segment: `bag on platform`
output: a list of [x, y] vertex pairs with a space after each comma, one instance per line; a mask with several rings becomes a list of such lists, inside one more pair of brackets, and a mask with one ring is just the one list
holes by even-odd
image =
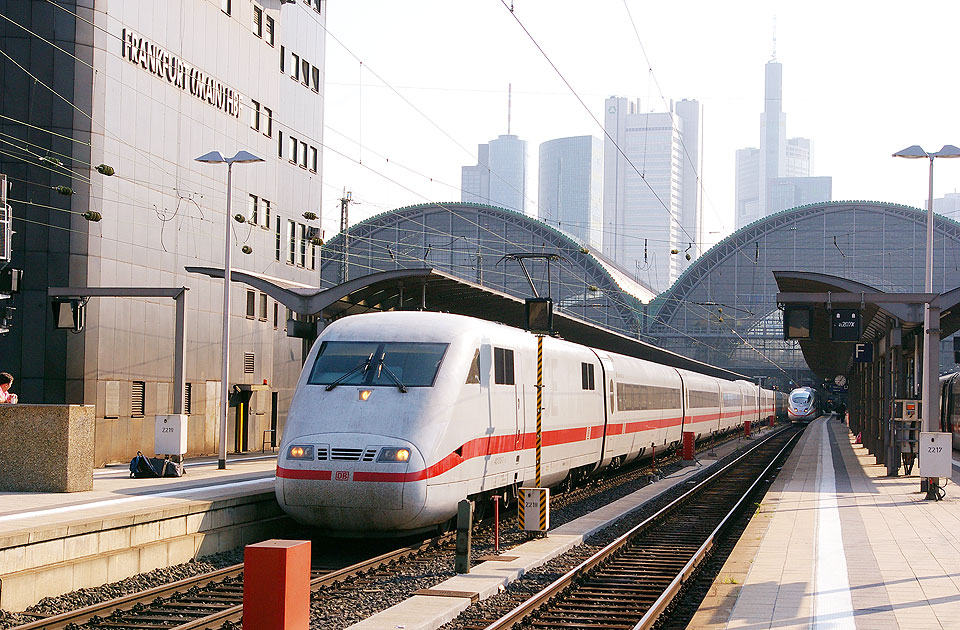
[[184, 473], [184, 469], [182, 463], [176, 462], [169, 459], [153, 458], [147, 458], [138, 450], [136, 457], [131, 460], [129, 469], [131, 478], [181, 477]]

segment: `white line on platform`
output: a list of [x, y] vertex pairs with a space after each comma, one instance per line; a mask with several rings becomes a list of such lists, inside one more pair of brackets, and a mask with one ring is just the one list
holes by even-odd
[[820, 630], [855, 630], [852, 603], [838, 507], [835, 473], [829, 434], [828, 421], [821, 421], [821, 449], [818, 473], [818, 519], [814, 605], [815, 617], [813, 628]]
[[9, 514], [0, 516], [0, 522], [4, 522], [59, 514], [88, 509], [94, 509], [156, 498], [179, 497], [202, 493], [214, 489], [219, 490], [234, 489], [274, 480], [273, 476], [223, 484], [215, 484], [185, 489], [103, 500], [89, 503], [82, 503], [21, 513]]

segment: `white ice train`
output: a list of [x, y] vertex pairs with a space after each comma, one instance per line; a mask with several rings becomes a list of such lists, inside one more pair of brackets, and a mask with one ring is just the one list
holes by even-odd
[[[325, 328], [308, 356], [288, 413], [278, 461], [275, 492], [282, 509], [300, 522], [332, 534], [348, 536], [389, 535], [442, 526], [455, 516], [458, 502], [464, 498], [486, 499], [500, 493], [509, 501], [519, 487], [535, 483], [537, 337], [519, 329], [463, 316], [424, 312], [387, 312], [349, 316]], [[683, 431], [694, 431], [699, 438], [773, 416], [775, 409], [774, 393], [745, 381], [728, 381], [547, 337], [543, 342], [542, 481], [547, 487], [581, 479], [592, 473], [679, 444]]]
[[792, 423], [804, 423], [813, 421], [821, 415], [821, 403], [819, 395], [816, 389], [809, 387], [802, 387], [794, 389], [790, 393], [788, 399], [787, 415]]

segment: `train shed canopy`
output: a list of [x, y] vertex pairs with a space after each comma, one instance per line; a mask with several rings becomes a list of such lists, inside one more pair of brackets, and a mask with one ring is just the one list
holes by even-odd
[[[320, 286], [327, 288], [368, 274], [404, 269], [429, 268], [473, 284], [519, 298], [532, 297], [534, 290], [542, 296], [552, 296], [557, 309], [573, 317], [631, 336], [638, 335], [644, 305], [655, 297], [655, 292], [620, 269], [605, 257], [561, 231], [525, 214], [490, 205], [456, 202], [439, 202], [404, 207], [379, 214], [351, 226], [327, 241], [320, 251]], [[530, 256], [524, 260], [525, 272], [517, 260], [517, 255]]]
[[[807, 364], [813, 372], [823, 379], [832, 379], [837, 375], [848, 375], [853, 367], [854, 344], [830, 341], [830, 317], [825, 303], [818, 303], [813, 306], [813, 317], [811, 323], [811, 339], [799, 340], [800, 349]], [[865, 341], [874, 341], [885, 335], [888, 319], [900, 326], [904, 344], [914, 336], [923, 335], [923, 305], [916, 301], [902, 304], [892, 303], [872, 304], [867, 301], [861, 307], [862, 334], [861, 339]], [[866, 284], [831, 275], [811, 272], [779, 271], [773, 273], [781, 293], [852, 294], [886, 293]], [[941, 310], [940, 335], [942, 339], [957, 332], [960, 328], [960, 287], [939, 295], [939, 306]], [[891, 296], [901, 295], [908, 300], [923, 294], [892, 292]]]
[[[233, 281], [242, 282], [265, 293], [299, 315], [326, 322], [352, 314], [400, 309], [421, 309], [467, 315], [520, 328], [525, 326], [525, 300], [455, 277], [445, 272], [429, 268], [415, 268], [372, 273], [326, 289], [295, 284], [251, 272], [233, 270], [231, 276]], [[555, 312], [555, 329], [560, 337], [579, 344], [727, 379], [743, 379], [744, 375], [694, 360], [583, 320], [567, 312]], [[223, 268], [188, 267], [186, 271], [219, 278], [223, 278]]]
[[[778, 374], [783, 386], [802, 382], [817, 383], [815, 377], [843, 368], [844, 358], [827, 353], [819, 354], [827, 364], [808, 365], [805, 359], [813, 359], [793, 340], [784, 340], [782, 317], [776, 299], [779, 281], [774, 273], [789, 270], [821, 275], [827, 286], [839, 277], [839, 285], [893, 293], [923, 292], [926, 231], [926, 212], [894, 203], [855, 200], [823, 202], [789, 209], [753, 222], [720, 241], [688, 267], [675, 283], [650, 304], [641, 334], [645, 340], [699, 360], [750, 375]], [[960, 223], [937, 214], [934, 227], [935, 292], [945, 293], [960, 286]], [[953, 355], [941, 349], [941, 360]]]

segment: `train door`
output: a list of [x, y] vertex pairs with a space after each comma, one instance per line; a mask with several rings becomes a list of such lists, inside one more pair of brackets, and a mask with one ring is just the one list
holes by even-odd
[[523, 423], [521, 415], [521, 404], [520, 389], [517, 384], [517, 359], [515, 349], [492, 346], [492, 363], [493, 373], [490, 382], [489, 394], [490, 400], [491, 422], [496, 432], [502, 435], [513, 435], [512, 445], [514, 449], [520, 449], [523, 436]]
[[523, 449], [522, 441], [525, 434], [526, 416], [526, 384], [522, 376], [522, 361], [517, 360], [515, 367], [515, 376], [514, 395], [516, 399], [515, 428], [515, 433], [514, 448], [518, 451]]
[[[614, 381], [616, 373], [612, 361], [605, 355], [601, 356], [594, 351], [600, 363], [599, 385], [600, 395], [603, 400], [603, 413], [602, 424], [604, 428], [600, 448], [600, 454], [598, 466], [605, 466], [609, 460], [607, 454], [609, 450], [609, 442], [611, 438], [611, 426], [615, 424], [613, 420], [614, 406]], [[618, 426], [618, 435], [624, 432], [622, 426]]]

